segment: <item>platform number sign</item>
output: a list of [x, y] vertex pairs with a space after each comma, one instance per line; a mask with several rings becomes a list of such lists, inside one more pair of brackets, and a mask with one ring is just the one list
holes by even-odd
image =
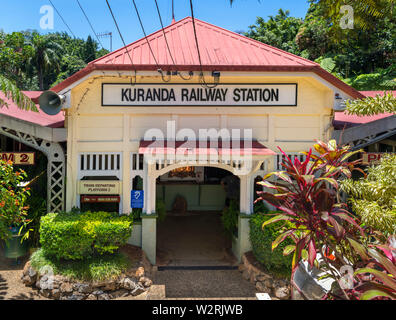
[[144, 200], [144, 191], [142, 190], [131, 190], [131, 208], [143, 208]]
[[0, 160], [6, 161], [10, 161], [15, 165], [34, 165], [35, 163], [35, 153], [33, 152], [0, 152]]

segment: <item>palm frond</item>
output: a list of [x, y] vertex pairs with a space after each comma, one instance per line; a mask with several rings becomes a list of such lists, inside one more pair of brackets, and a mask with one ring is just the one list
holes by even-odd
[[[14, 83], [8, 79], [1, 75], [0, 76], [0, 91], [2, 91], [7, 98], [12, 100], [19, 108], [27, 111], [31, 111], [38, 112], [36, 105], [32, 100], [20, 91]], [[9, 107], [6, 101], [0, 98], [0, 107]]]

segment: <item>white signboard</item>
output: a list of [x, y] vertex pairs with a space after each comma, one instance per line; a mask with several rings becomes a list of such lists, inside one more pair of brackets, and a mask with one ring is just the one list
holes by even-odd
[[96, 180], [86, 180], [82, 181], [79, 181], [79, 194], [89, 194], [87, 195], [94, 194], [98, 195], [115, 194], [120, 194], [121, 192], [121, 182], [117, 180], [115, 181], [106, 180], [102, 181]]
[[220, 84], [213, 88], [208, 88], [204, 87], [199, 84], [147, 84], [149, 83], [132, 85], [128, 83], [102, 83], [102, 106], [106, 107], [123, 106], [297, 106], [297, 84], [272, 84], [268, 83], [258, 84]]

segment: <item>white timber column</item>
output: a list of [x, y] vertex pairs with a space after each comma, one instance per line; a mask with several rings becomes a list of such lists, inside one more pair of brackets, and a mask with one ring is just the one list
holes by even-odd
[[155, 213], [156, 195], [156, 182], [157, 174], [155, 168], [155, 164], [149, 163], [147, 166], [147, 179], [145, 195], [146, 199], [145, 204], [146, 202], [146, 214], [149, 215], [153, 213]]
[[253, 211], [253, 188], [252, 173], [247, 174], [249, 175], [241, 175], [239, 176], [240, 180], [240, 212], [246, 214], [251, 214]]
[[156, 228], [157, 220], [157, 215], [155, 212], [156, 188], [156, 178], [155, 163], [147, 163], [146, 170], [145, 169], [146, 184], [144, 185], [145, 207], [145, 211], [142, 215], [142, 249], [145, 253], [149, 261], [154, 265], [156, 264], [156, 238], [157, 232]]
[[124, 114], [123, 119], [123, 153], [122, 155], [123, 159], [122, 163], [123, 163], [122, 173], [123, 171], [122, 180], [123, 178], [122, 185], [122, 212], [125, 214], [129, 214], [131, 211], [130, 201], [131, 171], [131, 161], [130, 157], [131, 155], [129, 151], [130, 129], [130, 118], [129, 114]]
[[240, 212], [238, 218], [238, 236], [232, 247], [233, 252], [239, 262], [241, 262], [243, 254], [251, 250], [251, 246], [249, 237], [250, 229], [249, 221], [250, 215], [253, 210], [253, 206], [252, 202], [253, 200], [252, 177], [251, 173], [248, 175], [240, 175]]
[[239, 176], [240, 182], [240, 212], [245, 213], [246, 213], [247, 207], [246, 208], [247, 188], [247, 176], [245, 175], [241, 175]]
[[72, 161], [73, 157], [72, 149], [73, 141], [73, 132], [72, 117], [68, 114], [65, 120], [67, 124], [67, 145], [66, 168], [66, 175], [69, 179], [66, 179], [66, 200], [65, 207], [66, 211], [70, 211], [72, 207], [73, 203], [73, 192], [76, 190], [73, 190], [73, 165]]

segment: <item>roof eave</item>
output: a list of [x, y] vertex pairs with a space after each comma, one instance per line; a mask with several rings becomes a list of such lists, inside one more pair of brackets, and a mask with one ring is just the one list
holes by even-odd
[[[232, 65], [204, 65], [201, 70], [208, 71], [237, 71], [260, 72], [313, 72], [315, 73], [336, 87], [342, 90], [353, 98], [358, 99], [362, 99], [366, 97], [355, 89], [345, 83], [320, 67], [315, 65], [311, 66], [288, 66], [264, 65], [260, 66], [254, 65]], [[53, 91], [58, 92], [73, 84], [75, 82], [81, 79], [90, 73], [97, 70], [102, 71], [134, 71], [137, 66], [139, 71], [155, 71], [159, 68], [155, 65], [140, 65], [136, 66], [123, 64], [89, 64], [88, 66], [74, 74], [62, 82], [52, 88]], [[199, 65], [178, 65], [178, 71], [200, 71], [202, 66]], [[170, 71], [174, 70], [174, 65], [162, 65], [161, 68], [164, 71]]]

